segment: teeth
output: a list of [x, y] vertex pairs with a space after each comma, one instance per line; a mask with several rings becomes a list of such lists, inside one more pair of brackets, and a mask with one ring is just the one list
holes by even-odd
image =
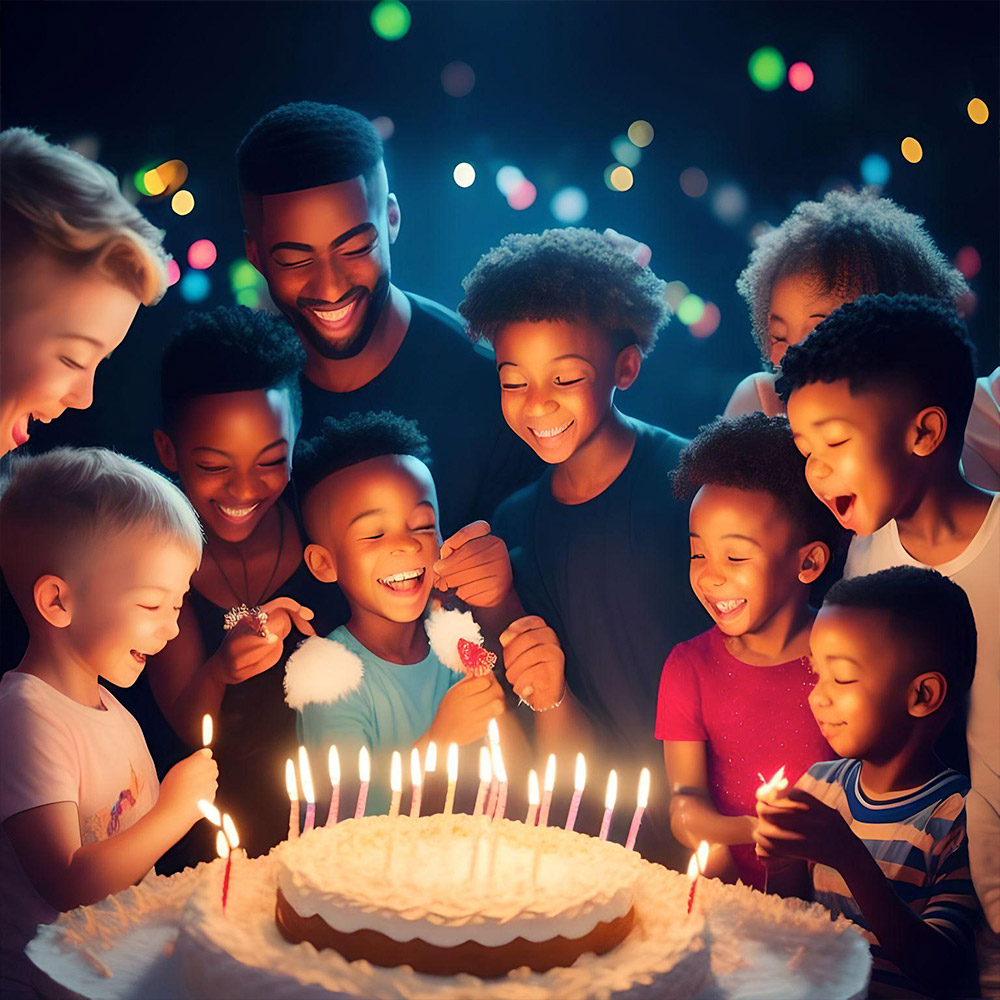
[[247, 508], [232, 508], [219, 504], [219, 508], [227, 515], [233, 517], [245, 517], [254, 511], [259, 504], [259, 502]]
[[715, 605], [719, 613], [729, 613], [746, 603], [746, 599], [730, 599], [727, 600], [715, 602]]
[[419, 578], [424, 575], [425, 570], [423, 568], [399, 573], [379, 579], [379, 583], [388, 584], [400, 583], [406, 581]]
[[327, 322], [338, 322], [347, 316], [354, 307], [355, 303], [354, 301], [339, 309], [328, 311], [323, 311], [313, 308], [313, 312], [321, 319]]
[[550, 438], [559, 435], [568, 429], [573, 422], [571, 419], [569, 422], [559, 427], [551, 429], [545, 430], [530, 428], [536, 437], [545, 438]]

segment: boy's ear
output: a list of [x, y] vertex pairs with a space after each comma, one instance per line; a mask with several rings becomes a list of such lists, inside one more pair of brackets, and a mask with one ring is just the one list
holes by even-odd
[[831, 556], [829, 546], [822, 542], [812, 542], [799, 549], [800, 566], [797, 579], [804, 584], [812, 584], [824, 571], [829, 564]]
[[256, 244], [248, 230], [243, 230], [243, 240], [246, 258], [258, 272], [262, 274], [259, 257]]
[[390, 192], [387, 197], [387, 214], [389, 241], [391, 245], [396, 241], [399, 233], [401, 222], [401, 212], [399, 204], [395, 194]]
[[933, 453], [943, 442], [947, 431], [948, 423], [947, 415], [941, 407], [933, 406], [921, 410], [911, 425], [910, 432], [912, 436], [910, 440], [910, 447], [913, 454], [919, 457], [926, 457]]
[[36, 609], [46, 622], [56, 628], [64, 628], [71, 624], [73, 607], [71, 591], [65, 579], [47, 573], [36, 580], [33, 587], [33, 598]]
[[634, 383], [641, 369], [642, 357], [637, 346], [633, 344], [624, 348], [618, 353], [615, 364], [615, 387], [620, 390], [626, 390]]
[[908, 711], [911, 716], [917, 718], [927, 717], [942, 707], [947, 694], [947, 680], [940, 672], [927, 672], [916, 677], [910, 684], [908, 699]]
[[329, 583], [337, 582], [338, 576], [336, 562], [332, 553], [326, 547], [312, 543], [306, 546], [303, 556], [305, 562], [314, 577], [322, 582]]
[[168, 471], [177, 472], [178, 468], [178, 464], [175, 446], [167, 433], [160, 429], [155, 429], [153, 433], [154, 443], [161, 463]]

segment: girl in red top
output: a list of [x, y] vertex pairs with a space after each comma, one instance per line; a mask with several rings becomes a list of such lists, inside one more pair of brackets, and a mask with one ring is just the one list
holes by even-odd
[[840, 544], [841, 530], [827, 509], [811, 494], [804, 477], [804, 459], [796, 448], [786, 419], [757, 413], [730, 420], [719, 419], [707, 426], [683, 452], [673, 478], [676, 497], [693, 498], [689, 516], [692, 589], [715, 623], [712, 629], [672, 649], [661, 674], [655, 736], [664, 742], [664, 762], [672, 791], [671, 828], [678, 841], [694, 848], [702, 839], [724, 848], [713, 857], [713, 873], [763, 889], [764, 869], [754, 857], [755, 789], [781, 767], [792, 783], [815, 762], [836, 758], [819, 731], [806, 701], [813, 684], [807, 644], [815, 610], [809, 606], [810, 587], [823, 574]]

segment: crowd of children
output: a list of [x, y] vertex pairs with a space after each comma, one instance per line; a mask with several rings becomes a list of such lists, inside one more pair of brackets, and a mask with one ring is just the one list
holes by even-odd
[[[467, 276], [459, 316], [390, 283], [389, 250], [401, 227], [377, 135], [366, 119], [343, 108], [302, 102], [263, 116], [237, 154], [247, 250], [282, 316], [238, 307], [191, 314], [163, 354], [157, 450], [165, 475], [103, 448], [66, 448], [5, 458], [0, 513], [0, 570], [27, 634], [0, 686], [0, 850], [3, 989], [31, 996], [33, 972], [22, 951], [39, 923], [140, 881], [159, 860], [168, 871], [212, 856], [197, 803], [221, 796], [254, 855], [281, 841], [288, 814], [282, 763], [302, 743], [321, 774], [331, 743], [349, 760], [364, 746], [384, 777], [390, 751], [481, 744], [493, 719], [515, 759], [586, 749], [593, 771], [647, 766], [664, 777], [637, 845], [645, 856], [672, 864], [702, 839], [713, 844], [710, 874], [817, 901], [857, 922], [873, 945], [872, 995], [967, 996], [1000, 988], [1000, 500], [984, 488], [999, 477], [995, 377], [979, 380], [959, 308], [967, 287], [914, 217], [883, 197], [840, 191], [801, 206], [755, 250], [739, 284], [769, 371], [744, 380], [723, 415], [690, 442], [622, 413], [616, 398], [634, 383], [669, 316], [660, 282], [631, 240], [575, 228], [506, 237]], [[124, 200], [107, 171], [22, 129], [0, 135], [4, 166], [2, 451], [23, 445], [36, 421], [91, 402], [94, 368], [164, 287], [160, 235]], [[470, 676], [435, 641], [435, 614], [470, 611], [497, 670]], [[944, 765], [935, 748], [967, 715], [968, 775]], [[101, 681], [129, 689], [144, 671], [146, 734]], [[218, 719], [213, 749], [199, 749], [202, 714]], [[385, 781], [372, 783], [369, 811], [385, 810]], [[758, 789], [781, 766], [790, 787]], [[700, 635], [699, 604], [713, 624]]]

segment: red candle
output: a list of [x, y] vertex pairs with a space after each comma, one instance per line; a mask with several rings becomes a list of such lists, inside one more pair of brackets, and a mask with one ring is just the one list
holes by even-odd
[[686, 875], [691, 879], [691, 883], [687, 905], [687, 915], [691, 914], [694, 901], [698, 877], [703, 872], [706, 865], [710, 848], [707, 842], [701, 841], [697, 850], [692, 856]]

